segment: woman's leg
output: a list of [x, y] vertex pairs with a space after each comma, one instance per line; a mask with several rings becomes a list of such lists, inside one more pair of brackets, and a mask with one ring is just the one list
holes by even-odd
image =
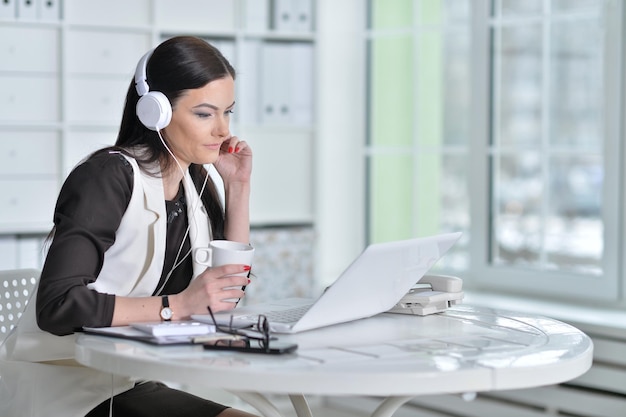
[[[114, 397], [113, 402], [113, 417], [152, 417], [156, 416], [181, 417], [254, 417], [254, 415], [240, 410], [229, 408], [225, 406], [193, 395], [188, 393], [170, 388], [160, 382], [146, 382], [137, 385], [133, 388]], [[109, 417], [110, 400], [106, 400], [90, 412], [85, 417]]]

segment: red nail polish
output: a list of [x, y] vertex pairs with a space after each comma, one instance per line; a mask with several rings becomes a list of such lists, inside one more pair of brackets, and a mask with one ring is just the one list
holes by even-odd
[[240, 151], [240, 147], [236, 147], [235, 150], [236, 154], [237, 153]]
[[228, 149], [228, 153], [232, 153], [233, 151], [233, 147], [229, 147]]
[[252, 283], [251, 282], [251, 280], [249, 277], [248, 279], [248, 284]]
[[247, 265], [244, 266], [244, 271], [249, 271], [251, 270], [251, 266]]

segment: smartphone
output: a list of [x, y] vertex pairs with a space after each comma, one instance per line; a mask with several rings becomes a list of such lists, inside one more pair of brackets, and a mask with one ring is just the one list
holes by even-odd
[[281, 354], [292, 353], [298, 348], [297, 344], [281, 342], [279, 341], [270, 341], [268, 348], [262, 347], [260, 340], [250, 339], [238, 339], [227, 338], [223, 339], [218, 339], [203, 343], [204, 350], [222, 350], [252, 353], [271, 354]]

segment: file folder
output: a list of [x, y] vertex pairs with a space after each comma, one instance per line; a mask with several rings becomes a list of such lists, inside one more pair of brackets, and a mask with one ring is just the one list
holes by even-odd
[[283, 32], [308, 32], [312, 31], [313, 10], [313, 4], [312, 0], [274, 0], [271, 6], [272, 12], [272, 29]]
[[260, 90], [261, 92], [261, 78], [260, 74], [261, 70], [261, 42], [258, 40], [246, 40], [243, 44], [243, 62], [238, 67], [237, 79], [239, 86], [239, 92], [238, 96], [242, 100], [236, 105], [240, 108], [243, 115], [243, 119], [252, 125], [256, 125], [260, 123], [261, 117], [260, 113], [261, 107]]
[[312, 0], [293, 0], [293, 10], [292, 29], [296, 32], [311, 32], [313, 28], [313, 7]]
[[23, 20], [37, 20], [37, 0], [18, 0], [17, 5], [17, 15], [18, 19]]
[[314, 100], [313, 96], [314, 74], [314, 56], [312, 44], [300, 42], [291, 44], [291, 79], [289, 91], [291, 92], [290, 99], [291, 118], [290, 119], [291, 124], [302, 126], [308, 126], [312, 124], [313, 120], [313, 106]]
[[17, 15], [17, 11], [16, 2], [18, 0], [5, 0], [0, 2], [0, 18], [5, 19], [15, 19]]
[[277, 31], [288, 32], [293, 30], [293, 13], [292, 0], [273, 0], [272, 9], [272, 29]]
[[39, 3], [37, 8], [39, 20], [44, 21], [48, 21], [52, 22], [60, 20], [60, 6], [61, 0], [37, 0]]
[[262, 45], [261, 62], [261, 123], [268, 125], [284, 125], [289, 123], [291, 116], [290, 90], [291, 69], [292, 67], [290, 53], [291, 44], [287, 42], [267, 42]]
[[269, 0], [245, 0], [244, 7], [244, 27], [249, 31], [266, 32], [269, 28]]

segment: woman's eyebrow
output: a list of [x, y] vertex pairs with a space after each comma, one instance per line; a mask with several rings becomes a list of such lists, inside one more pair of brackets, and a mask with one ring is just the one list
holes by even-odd
[[201, 103], [201, 104], [194, 106], [193, 109], [195, 109], [199, 108], [206, 107], [210, 108], [214, 110], [218, 110], [218, 107], [214, 105], [207, 103]]
[[[208, 107], [214, 110], [219, 110], [219, 107], [209, 103], [202, 103], [193, 107], [195, 109], [197, 108]], [[232, 104], [225, 108], [228, 108], [226, 109], [232, 108], [235, 104], [235, 102], [232, 103]]]

